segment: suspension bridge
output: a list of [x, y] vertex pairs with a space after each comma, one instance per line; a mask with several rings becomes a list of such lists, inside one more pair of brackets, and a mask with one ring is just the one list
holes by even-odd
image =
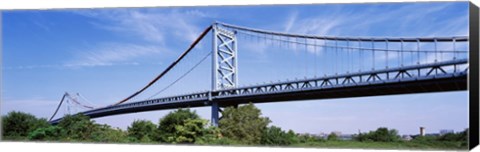
[[[50, 121], [53, 125], [57, 123], [63, 118], [54, 119], [61, 106], [66, 104], [75, 105], [86, 110], [77, 112], [95, 118], [115, 115], [148, 111], [167, 109], [202, 107], [211, 106], [211, 125], [218, 126], [220, 107], [234, 106], [247, 103], [272, 103], [277, 102], [356, 97], [434, 92], [467, 90], [468, 60], [468, 36], [434, 37], [360, 37], [323, 36], [277, 32], [216, 22], [204, 30], [184, 52], [171, 64], [163, 71], [146, 85], [124, 99], [108, 106], [99, 107], [89, 106], [84, 101], [89, 101], [79, 94], [75, 96], [65, 93]], [[251, 45], [268, 50], [278, 50], [266, 53], [279, 54], [280, 61], [278, 65], [284, 66], [288, 74], [280, 80], [239, 86], [239, 74], [238, 53], [244, 52], [240, 48], [250, 41]], [[211, 86], [207, 90], [190, 93], [157, 97], [188, 75], [207, 59], [211, 59], [210, 66]], [[194, 64], [162, 89], [148, 98], [142, 99], [138, 98], [180, 64], [190, 59], [185, 59], [209, 33], [211, 37], [211, 49]], [[303, 73], [300, 66], [289, 69], [292, 65], [301, 65], [306, 66], [303, 78], [293, 78], [290, 74]], [[302, 52], [309, 59], [297, 59], [289, 64], [287, 60]], [[271, 77], [280, 78], [279, 74]], [[289, 50], [291, 54], [283, 54]]]

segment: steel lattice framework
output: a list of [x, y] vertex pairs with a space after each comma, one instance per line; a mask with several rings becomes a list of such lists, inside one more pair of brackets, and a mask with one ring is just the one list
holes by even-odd
[[236, 38], [234, 32], [223, 29], [217, 25], [214, 25], [213, 30], [214, 37], [213, 42], [213, 50], [214, 54], [213, 61], [213, 85], [212, 90], [218, 90], [225, 89], [234, 88], [238, 85], [237, 58], [237, 43]]

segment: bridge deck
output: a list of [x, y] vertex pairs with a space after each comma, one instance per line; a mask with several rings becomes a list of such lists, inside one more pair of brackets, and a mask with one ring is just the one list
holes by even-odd
[[[465, 90], [467, 89], [467, 81], [468, 69], [459, 71], [458, 66], [468, 64], [468, 59], [451, 61], [420, 65], [395, 68], [325, 77], [291, 81], [237, 88], [222, 90], [214, 92], [205, 92], [141, 101], [100, 108], [82, 112], [91, 118], [95, 118], [113, 115], [157, 110], [209, 106], [215, 101], [221, 106], [229, 106], [247, 103], [260, 103], [290, 101], [301, 100], [322, 99], [354, 97], [418, 93]], [[62, 118], [51, 121], [54, 125]], [[449, 71], [447, 68], [454, 69]]]

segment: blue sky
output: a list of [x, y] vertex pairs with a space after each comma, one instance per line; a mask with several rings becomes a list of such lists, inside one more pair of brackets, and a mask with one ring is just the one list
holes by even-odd
[[[39, 117], [50, 117], [64, 92], [79, 93], [86, 97], [92, 105], [105, 106], [124, 98], [144, 85], [176, 59], [205, 28], [215, 21], [282, 32], [305, 34], [343, 36], [398, 37], [468, 36], [468, 2], [455, 2], [449, 3], [332, 4], [318, 5], [248, 6], [144, 8], [90, 9], [7, 11], [2, 12], [3, 51], [2, 68], [3, 69], [1, 115], [13, 110], [18, 110], [31, 113]], [[344, 133], [355, 133], [373, 130], [381, 126], [398, 129], [401, 134], [416, 134], [420, 126], [426, 127], [427, 131], [434, 133], [442, 129], [453, 129], [459, 132], [468, 126], [468, 95], [466, 91], [454, 92], [370, 97], [258, 104], [264, 115], [269, 117], [274, 125], [300, 132], [316, 133], [323, 132], [340, 131]], [[283, 80], [323, 73], [331, 73], [328, 64], [311, 65], [318, 60], [329, 58], [328, 53], [311, 56], [308, 49], [301, 51], [281, 50], [249, 37], [239, 36], [239, 72], [240, 86], [271, 81]], [[211, 60], [207, 59], [200, 66], [171, 88], [158, 96], [165, 96], [206, 90], [210, 88], [210, 67]], [[147, 98], [167, 85], [197, 62], [211, 50], [211, 36], [207, 35], [206, 39], [186, 58], [189, 62], [183, 62], [161, 81], [136, 100]], [[170, 110], [164, 110], [98, 118], [94, 121], [125, 129], [134, 119], [147, 119], [156, 122]], [[210, 107], [194, 108], [205, 119], [210, 119]], [[392, 61], [399, 58], [394, 55]]]

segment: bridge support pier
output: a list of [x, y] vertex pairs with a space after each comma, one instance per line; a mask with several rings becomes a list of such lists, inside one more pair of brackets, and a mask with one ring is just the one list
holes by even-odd
[[211, 125], [217, 127], [218, 127], [219, 115], [219, 107], [217, 102], [212, 102], [211, 117]]

